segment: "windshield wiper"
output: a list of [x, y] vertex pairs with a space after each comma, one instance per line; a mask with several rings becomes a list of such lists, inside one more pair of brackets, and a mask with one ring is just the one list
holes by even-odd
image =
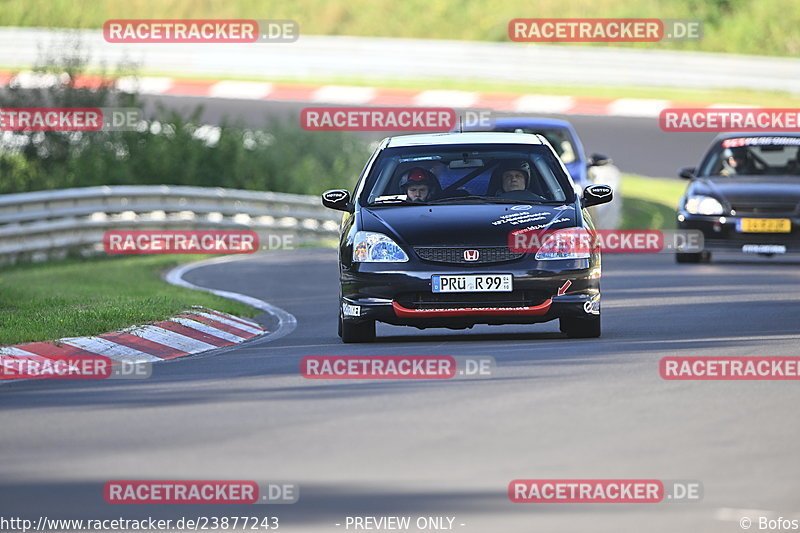
[[464, 196], [456, 196], [446, 197], [430, 201], [429, 203], [433, 204], [440, 203], [447, 203], [456, 201], [469, 200], [479, 200], [484, 201], [488, 203], [489, 198], [484, 196], [470, 195]]
[[470, 201], [479, 200], [484, 203], [495, 204], [509, 204], [513, 205], [528, 204], [541, 204], [546, 202], [538, 201], [503, 198], [494, 196], [492, 197], [471, 195], [469, 196], [458, 196], [442, 198], [429, 202], [430, 204], [458, 202], [459, 201], [466, 200]]

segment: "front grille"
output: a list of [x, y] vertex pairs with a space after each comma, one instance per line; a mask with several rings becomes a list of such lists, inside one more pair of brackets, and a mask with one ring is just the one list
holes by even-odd
[[[511, 261], [524, 257], [525, 253], [517, 253], [510, 251], [508, 247], [424, 247], [413, 249], [422, 260], [439, 263], [462, 264], [484, 264], [499, 263]], [[464, 252], [467, 250], [476, 250], [480, 253], [477, 261], [468, 261], [464, 259]]]
[[746, 215], [758, 215], [793, 214], [797, 209], [797, 203], [793, 203], [783, 202], [779, 203], [771, 202], [748, 202], [746, 203], [737, 203], [732, 205], [732, 208], [735, 212], [737, 216]]
[[501, 293], [439, 293], [421, 292], [401, 293], [394, 299], [402, 306], [411, 309], [442, 308], [487, 307], [511, 307], [534, 306], [542, 303], [548, 298], [547, 294], [534, 291], [514, 291]]

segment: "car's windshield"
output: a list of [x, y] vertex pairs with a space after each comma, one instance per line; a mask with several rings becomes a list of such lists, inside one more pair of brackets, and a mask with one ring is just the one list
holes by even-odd
[[440, 203], [562, 203], [575, 200], [573, 188], [559, 161], [545, 145], [481, 145], [418, 146], [386, 149], [379, 157], [367, 179], [362, 196], [362, 205]]
[[704, 162], [699, 174], [705, 176], [718, 176], [789, 175], [800, 176], [800, 138], [792, 137], [746, 137], [726, 139], [721, 142], [716, 149]]
[[503, 132], [533, 134], [539, 134], [545, 137], [552, 146], [561, 160], [566, 164], [575, 162], [577, 159], [577, 150], [574, 145], [569, 131], [563, 128], [545, 127], [516, 127], [499, 125], [494, 127], [492, 131]]

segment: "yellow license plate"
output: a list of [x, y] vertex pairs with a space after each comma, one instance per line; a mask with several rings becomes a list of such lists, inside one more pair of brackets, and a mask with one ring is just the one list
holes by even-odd
[[771, 219], [749, 218], [744, 218], [740, 220], [739, 229], [740, 232], [749, 233], [791, 233], [791, 219]]

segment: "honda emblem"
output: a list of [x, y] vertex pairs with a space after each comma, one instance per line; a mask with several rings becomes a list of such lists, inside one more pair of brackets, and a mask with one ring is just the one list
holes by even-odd
[[479, 251], [477, 250], [465, 250], [463, 254], [465, 262], [466, 261], [477, 261], [479, 257]]

